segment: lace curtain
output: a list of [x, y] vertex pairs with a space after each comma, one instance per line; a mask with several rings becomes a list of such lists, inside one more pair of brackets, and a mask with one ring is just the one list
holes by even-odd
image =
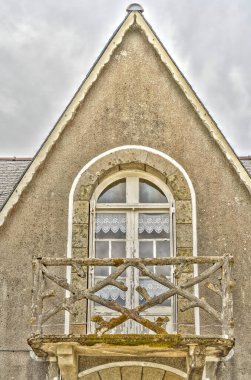
[[[105, 233], [111, 231], [116, 234], [119, 230], [124, 233], [126, 232], [126, 214], [112, 213], [96, 213], [96, 231], [97, 233], [101, 231]], [[169, 232], [169, 214], [147, 214], [139, 213], [139, 223], [138, 227], [139, 233], [143, 233], [145, 231], [148, 233], [152, 233], [154, 230], [156, 233], [160, 233], [163, 231], [167, 233]]]
[[101, 231], [105, 232], [103, 233], [107, 233], [110, 231], [114, 232], [112, 233], [117, 233], [119, 230], [124, 233], [126, 232], [126, 214], [112, 213], [98, 213], [96, 216], [96, 233], [98, 233]]
[[[119, 298], [125, 301], [126, 297], [126, 292], [123, 291], [116, 287], [112, 285], [109, 285], [104, 288], [100, 290], [95, 294], [101, 297], [101, 298], [115, 301]], [[144, 287], [147, 291], [150, 297], [158, 296], [159, 295], [164, 292], [168, 290], [165, 286], [154, 281], [146, 279], [140, 279], [140, 286]], [[139, 297], [142, 302], [143, 298], [141, 295]]]
[[126, 298], [126, 292], [123, 291], [116, 287], [112, 285], [109, 285], [99, 291], [95, 294], [104, 299], [106, 299], [115, 301], [119, 298], [121, 298], [124, 302]]
[[167, 214], [156, 214], [158, 215], [150, 214], [144, 214], [140, 213], [139, 216], [139, 233], [143, 233], [145, 230], [147, 233], [151, 233], [155, 231], [156, 233], [160, 233], [163, 231], [167, 233], [169, 232], [169, 215]]

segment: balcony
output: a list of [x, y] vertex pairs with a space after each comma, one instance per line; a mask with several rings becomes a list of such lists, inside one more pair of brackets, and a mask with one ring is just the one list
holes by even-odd
[[[76, 259], [42, 257], [33, 259], [33, 273], [34, 277], [31, 326], [32, 332], [28, 342], [37, 356], [48, 357], [57, 357], [64, 379], [71, 378], [77, 378], [76, 357], [80, 355], [113, 356], [125, 355], [134, 356], [165, 357], [174, 356], [187, 358], [189, 379], [198, 379], [202, 377], [205, 361], [208, 356], [217, 358], [226, 356], [234, 345], [233, 332], [232, 266], [233, 258], [228, 255], [223, 256], [197, 257], [180, 257], [160, 259], [140, 259], [136, 258], [124, 259], [94, 259], [90, 258]], [[114, 300], [105, 299], [100, 296], [100, 291], [109, 285], [126, 292], [128, 288], [120, 279], [121, 274], [130, 267], [136, 268], [141, 275], [161, 285], [163, 291], [157, 295], [151, 296], [143, 286], [137, 286], [135, 290], [140, 296], [143, 301], [136, 308], [131, 309]], [[94, 315], [90, 317], [96, 328], [96, 332], [88, 334], [84, 327], [81, 333], [72, 332], [68, 334], [57, 328], [65, 317], [64, 312], [68, 311], [72, 315], [76, 314], [76, 304], [87, 305], [86, 301], [95, 303], [111, 311], [116, 315], [109, 319], [101, 315]], [[145, 316], [147, 311], [162, 304], [169, 299], [175, 299], [176, 311], [176, 332], [168, 333], [167, 325], [168, 317], [164, 314], [152, 319]], [[201, 313], [201, 319], [210, 327], [205, 334], [198, 334], [198, 327], [196, 318], [190, 325], [190, 332], [181, 331], [179, 323], [180, 315], [197, 307]], [[91, 287], [87, 286], [89, 272], [99, 266], [110, 266], [115, 268], [111, 274], [105, 278], [97, 282]], [[134, 334], [115, 334], [116, 328], [128, 321], [133, 321], [150, 333]], [[158, 275], [151, 268], [160, 266], [172, 266], [174, 281], [162, 275]], [[66, 272], [70, 269], [77, 280], [70, 283], [66, 280]], [[67, 364], [65, 368], [63, 358], [67, 357]]]

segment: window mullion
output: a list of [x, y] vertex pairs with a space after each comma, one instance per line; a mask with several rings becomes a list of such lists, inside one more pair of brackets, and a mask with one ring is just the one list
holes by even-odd
[[[153, 258], [156, 258], [156, 241], [154, 238], [153, 245]], [[156, 266], [153, 267], [154, 274], [156, 274]]]
[[[112, 258], [111, 249], [112, 242], [113, 241], [109, 240], [109, 259], [111, 259]], [[109, 266], [108, 270], [109, 276], [111, 274], [112, 268], [113, 267]]]
[[[132, 255], [133, 247], [132, 245], [133, 241], [131, 233], [131, 226], [132, 224], [131, 220], [132, 216], [132, 213], [133, 212], [129, 211], [126, 213], [127, 217], [126, 238], [126, 257], [131, 259]], [[128, 289], [126, 293], [126, 306], [127, 308], [131, 308], [132, 293], [131, 285], [132, 287], [133, 280], [132, 276], [133, 272], [131, 267], [130, 267], [126, 269], [126, 285]], [[129, 333], [131, 321], [127, 321], [126, 326], [125, 328], [127, 333]]]
[[133, 204], [138, 204], [139, 202], [139, 178], [137, 177], [127, 177], [126, 180], [126, 203]]
[[[136, 211], [132, 211], [133, 217], [133, 222], [132, 229], [134, 245], [134, 257], [137, 258], [139, 257], [139, 250], [138, 229], [138, 225], [139, 213]], [[139, 285], [139, 270], [135, 268], [133, 268], [133, 273], [132, 294], [133, 298], [132, 301], [132, 305], [135, 309], [139, 304], [139, 293], [135, 290]], [[134, 331], [139, 333], [138, 329], [139, 327], [136, 322], [133, 322]]]

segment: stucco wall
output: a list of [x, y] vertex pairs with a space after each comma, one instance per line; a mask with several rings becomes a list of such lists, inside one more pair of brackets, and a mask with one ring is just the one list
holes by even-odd
[[[134, 28], [126, 34], [123, 41], [89, 92], [83, 104], [80, 105], [74, 118], [64, 131], [17, 204], [8, 217], [0, 232], [1, 244], [1, 292], [0, 325], [1, 349], [8, 350], [1, 357], [1, 379], [16, 378], [17, 374], [15, 350], [27, 349], [26, 339], [29, 335], [29, 327], [32, 277], [31, 270], [31, 259], [33, 255], [66, 256], [68, 197], [73, 180], [81, 168], [91, 159], [102, 152], [121, 145], [136, 144], [150, 146], [166, 153], [180, 163], [188, 173], [193, 183], [197, 198], [198, 236], [198, 251], [200, 255], [232, 253], [235, 257], [235, 268], [236, 286], [234, 290], [234, 307], [236, 323], [236, 347], [233, 359], [227, 364], [222, 379], [249, 380], [251, 375], [251, 363], [249, 359], [251, 349], [250, 328], [250, 302], [251, 284], [249, 280], [251, 265], [250, 259], [251, 225], [250, 195], [229, 163], [203, 125], [197, 115], [140, 30]], [[18, 368], [18, 378], [23, 379], [38, 379], [37, 371], [43, 364], [37, 363], [29, 367], [30, 359], [28, 355], [19, 355], [21, 364]]]

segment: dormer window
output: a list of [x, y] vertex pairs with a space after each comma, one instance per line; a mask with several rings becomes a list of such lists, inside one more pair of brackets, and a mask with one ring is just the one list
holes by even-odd
[[[161, 258], [174, 256], [173, 241], [173, 200], [167, 186], [158, 179], [146, 173], [138, 172], [122, 172], [117, 176], [106, 180], [97, 188], [92, 201], [92, 230], [90, 256], [98, 258]], [[130, 267], [117, 279], [129, 288], [126, 292], [111, 285], [105, 287], [97, 293], [102, 299], [112, 300], [130, 309], [134, 308], [144, 303], [144, 298], [135, 290], [139, 286], [144, 287], [152, 298], [168, 289], [148, 277], [143, 276], [138, 269]], [[170, 319], [166, 327], [168, 331], [172, 331], [174, 305], [172, 299], [169, 299], [162, 304], [147, 310], [140, 315], [154, 321], [159, 316], [167, 315]], [[89, 306], [89, 332], [95, 332], [95, 323], [91, 322], [91, 316], [100, 314], [105, 320], [119, 315], [107, 308], [95, 303], [91, 302]], [[149, 330], [133, 321], [129, 320], [112, 331], [114, 333], [149, 333]], [[114, 268], [106, 266], [99, 266], [91, 271], [89, 279], [91, 286], [111, 274]], [[153, 273], [171, 278], [172, 274], [171, 268], [166, 266], [148, 267]]]

